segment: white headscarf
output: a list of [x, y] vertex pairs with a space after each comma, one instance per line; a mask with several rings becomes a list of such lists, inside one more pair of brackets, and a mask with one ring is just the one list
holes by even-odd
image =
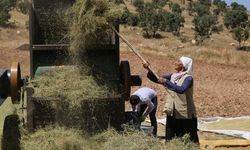
[[183, 65], [186, 71], [182, 72], [176, 73], [172, 75], [174, 79], [174, 82], [177, 83], [177, 82], [180, 78], [186, 74], [192, 75], [193, 68], [192, 65], [192, 59], [188, 57], [182, 56], [183, 57], [179, 57], [181, 58], [179, 59]]
[[180, 62], [181, 61], [183, 65], [186, 70], [186, 73], [190, 75], [192, 75], [193, 71], [193, 63], [192, 59], [188, 57], [183, 56], [180, 58]]

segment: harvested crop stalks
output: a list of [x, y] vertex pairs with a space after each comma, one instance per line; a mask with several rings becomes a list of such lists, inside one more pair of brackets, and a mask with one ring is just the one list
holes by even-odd
[[97, 83], [91, 75], [88, 75], [88, 70], [81, 70], [77, 68], [79, 67], [73, 66], [65, 66], [53, 70], [41, 75], [32, 81], [35, 87], [36, 91], [34, 96], [41, 97], [57, 97], [62, 98], [67, 101], [68, 101], [71, 106], [78, 106], [81, 100], [88, 98], [103, 97], [108, 97], [108, 95], [115, 95], [115, 89], [112, 89], [105, 85], [98, 85]]
[[112, 32], [110, 28], [107, 24], [113, 22], [121, 17], [124, 9], [123, 6], [114, 3], [107, 0], [77, 0], [73, 6], [70, 11], [70, 16], [73, 16], [72, 24], [70, 28], [70, 49], [69, 49], [74, 58], [83, 57], [86, 50], [91, 49], [93, 46], [107, 44], [111, 44], [110, 39], [111, 41]]
[[72, 129], [60, 127], [53, 128], [51, 127], [47, 127], [49, 128], [41, 129], [37, 130], [36, 132], [32, 134], [24, 133], [23, 132], [20, 144], [21, 142], [21, 149], [26, 150], [58, 150], [64, 150], [73, 149], [78, 150], [89, 149], [89, 148], [85, 139], [82, 135], [80, 131], [76, 129]]
[[119, 133], [113, 129], [109, 129], [101, 133], [90, 137], [86, 137], [85, 135], [81, 134], [81, 131], [76, 129], [70, 129], [59, 127], [54, 128], [50, 127], [45, 129], [40, 129], [36, 132], [32, 134], [23, 134], [21, 142], [21, 148], [24, 150], [31, 150], [29, 149], [38, 150], [58, 150], [56, 149], [65, 150], [69, 149], [84, 150], [98, 149], [107, 150], [135, 150], [139, 149], [150, 150], [157, 150], [161, 149], [162, 150], [167, 149], [176, 150], [185, 149], [192, 150], [196, 150], [200, 149], [198, 145], [188, 140], [188, 136], [184, 136], [183, 138], [178, 139], [174, 139], [170, 141], [165, 143], [156, 138], [148, 136], [142, 133], [135, 131], [129, 131], [131, 132], [126, 131]]

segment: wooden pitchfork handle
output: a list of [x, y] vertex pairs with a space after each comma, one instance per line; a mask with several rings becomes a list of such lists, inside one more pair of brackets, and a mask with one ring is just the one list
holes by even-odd
[[[121, 35], [112, 25], [109, 25], [114, 32], [123, 40], [134, 53], [140, 58], [144, 65], [145, 64], [149, 64], [140, 54], [136, 48], [134, 48], [132, 44], [127, 40], [126, 39], [126, 38]], [[150, 71], [155, 75], [153, 76], [157, 77], [158, 80], [159, 78], [158, 74], [156, 74], [154, 70], [148, 65], [148, 71]]]

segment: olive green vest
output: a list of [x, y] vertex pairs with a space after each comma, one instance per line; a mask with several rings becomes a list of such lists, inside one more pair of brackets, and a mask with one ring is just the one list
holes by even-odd
[[[193, 84], [191, 87], [186, 90], [183, 94], [179, 94], [173, 91], [169, 90], [167, 98], [167, 102], [165, 106], [165, 110], [168, 116], [175, 116], [175, 118], [180, 119], [191, 119], [192, 117], [196, 117], [196, 112], [194, 103], [193, 98]], [[185, 79], [191, 75], [186, 74], [177, 81], [177, 85], [180, 86], [181, 86]], [[171, 82], [174, 83], [174, 80], [171, 76]]]

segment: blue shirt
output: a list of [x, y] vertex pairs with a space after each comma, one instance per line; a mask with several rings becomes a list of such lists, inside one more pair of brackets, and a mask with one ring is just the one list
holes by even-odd
[[[163, 85], [170, 90], [171, 90], [177, 93], [182, 94], [189, 88], [192, 86], [193, 82], [193, 78], [190, 76], [187, 77], [184, 81], [181, 86], [179, 86], [174, 83], [173, 83], [170, 81], [172, 74], [169, 74], [161, 76], [162, 77], [168, 80], [163, 84]], [[158, 83], [157, 79], [152, 72], [148, 72], [147, 77], [152, 81], [156, 83]]]

